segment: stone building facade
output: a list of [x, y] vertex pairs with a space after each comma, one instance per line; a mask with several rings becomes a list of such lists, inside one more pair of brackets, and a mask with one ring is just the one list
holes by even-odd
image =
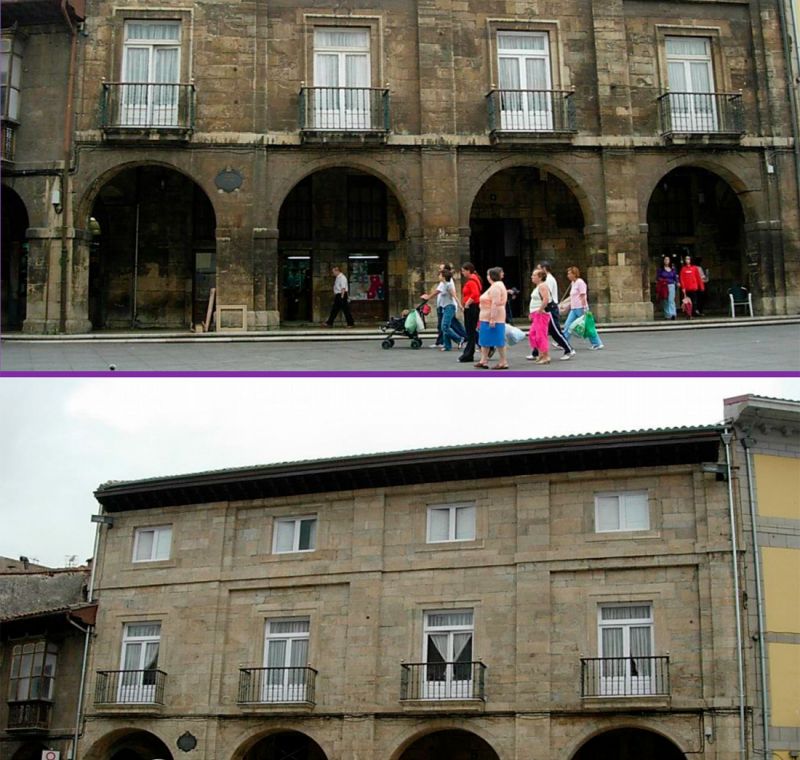
[[[79, 44], [75, 148], [71, 164], [67, 283], [57, 281], [58, 266], [29, 272], [26, 330], [33, 332], [138, 327], [182, 328], [203, 321], [214, 287], [220, 326], [248, 325], [251, 329], [318, 321], [326, 315], [331, 289], [330, 266], [340, 264], [350, 278], [356, 320], [379, 320], [410, 305], [433, 280], [440, 260], [504, 266], [507, 282], [526, 288], [533, 263], [548, 258], [561, 278], [569, 264], [583, 269], [600, 319], [647, 319], [653, 316], [655, 269], [663, 254], [698, 256], [710, 274], [706, 308], [724, 312], [729, 286], [742, 283], [751, 289], [758, 314], [796, 313], [800, 272], [796, 122], [789, 96], [792, 80], [784, 52], [783, 0], [737, 0], [731, 3], [627, 0], [440, 0], [239, 2], [167, 0], [159, 5], [90, 0]], [[65, 298], [70, 316], [58, 320], [41, 295]]]
[[96, 576], [99, 614], [89, 670], [89, 694], [80, 748], [81, 760], [175, 760], [186, 751], [199, 760], [374, 760], [419, 760], [434, 756], [476, 760], [585, 760], [598, 756], [725, 760], [744, 757], [739, 737], [750, 745], [752, 700], [732, 663], [750, 657], [751, 641], [736, 624], [728, 471], [720, 426], [562, 438], [325, 460], [105, 484], [94, 494], [113, 525], [101, 527]]

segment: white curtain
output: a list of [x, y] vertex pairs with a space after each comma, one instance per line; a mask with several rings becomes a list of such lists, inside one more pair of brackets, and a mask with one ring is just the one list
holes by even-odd
[[276, 546], [276, 551], [281, 552], [289, 552], [293, 551], [294, 541], [295, 522], [281, 522], [279, 521], [275, 523], [277, 533]]
[[596, 504], [596, 511], [597, 521], [596, 530], [601, 532], [619, 530], [620, 526], [619, 513], [619, 498], [615, 496], [609, 497], [597, 497]]
[[457, 612], [448, 612], [430, 613], [428, 616], [428, 628], [441, 628], [446, 627], [472, 625], [473, 619], [473, 615], [472, 611], [461, 611]]
[[544, 35], [522, 34], [498, 34], [498, 49], [502, 51], [542, 51], [546, 50], [546, 39]]
[[430, 509], [430, 541], [446, 541], [449, 537], [449, 509]]
[[665, 37], [665, 44], [666, 52], [668, 56], [684, 57], [690, 55], [695, 56], [699, 55], [701, 56], [708, 55], [708, 43], [707, 38], [682, 36], [680, 37]]
[[126, 41], [132, 40], [179, 41], [180, 31], [180, 23], [174, 23], [164, 22], [156, 23], [134, 22], [128, 22], [125, 26], [125, 37]]
[[455, 531], [455, 537], [460, 540], [469, 540], [475, 538], [475, 507], [461, 507], [456, 509], [455, 522], [456, 520]]

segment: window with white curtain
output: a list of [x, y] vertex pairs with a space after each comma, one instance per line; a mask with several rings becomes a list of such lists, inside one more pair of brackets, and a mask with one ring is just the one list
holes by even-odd
[[172, 527], [168, 525], [135, 529], [133, 557], [133, 562], [144, 562], [166, 560], [170, 558], [171, 546]]
[[275, 520], [273, 534], [273, 553], [287, 553], [309, 551], [313, 551], [316, 547], [317, 516], [303, 516], [299, 517], [280, 518]]
[[601, 674], [601, 690], [607, 695], [651, 694], [652, 657], [653, 653], [653, 627], [652, 606], [649, 602], [620, 605], [601, 605], [598, 614], [598, 633], [599, 655], [603, 659]]
[[314, 126], [319, 129], [368, 129], [372, 123], [371, 114], [370, 30], [358, 28], [333, 28], [325, 27], [316, 29], [314, 35]]
[[425, 664], [425, 673], [423, 683], [423, 698], [431, 699], [470, 698], [472, 694], [473, 624], [473, 610], [453, 610], [425, 612], [423, 657]]
[[120, 121], [123, 126], [168, 127], [177, 125], [180, 75], [180, 43], [181, 27], [180, 22], [131, 20], [124, 24], [124, 42], [121, 84], [121, 108]]
[[427, 537], [428, 543], [433, 543], [474, 540], [476, 535], [475, 522], [475, 506], [471, 504], [432, 506], [428, 508]]
[[553, 129], [553, 110], [549, 42], [548, 34], [543, 32], [498, 32], [497, 39], [501, 118], [501, 129], [508, 130], [538, 131]]
[[648, 495], [646, 491], [624, 492], [600, 494], [595, 494], [595, 532], [616, 532], [649, 530], [650, 526]]
[[127, 702], [146, 703], [155, 701], [161, 626], [159, 622], [142, 622], [140, 623], [128, 623], [124, 627], [121, 662], [120, 668], [123, 672], [119, 681], [118, 702]]
[[267, 671], [262, 683], [262, 702], [284, 702], [305, 701], [307, 691], [307, 672], [310, 623], [308, 618], [267, 620], [264, 661]]
[[665, 40], [669, 93], [670, 110], [673, 129], [677, 131], [696, 132], [714, 131], [717, 121], [716, 101], [713, 94], [715, 90], [711, 55], [711, 39], [703, 37], [679, 36], [667, 36]]

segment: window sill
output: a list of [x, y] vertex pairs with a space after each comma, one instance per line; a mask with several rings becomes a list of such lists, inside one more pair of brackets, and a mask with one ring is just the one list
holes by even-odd
[[589, 533], [585, 537], [585, 541], [604, 541], [627, 540], [656, 540], [661, 538], [661, 532], [652, 530], [640, 531], [610, 531]]
[[169, 559], [167, 560], [133, 561], [131, 563], [129, 569], [134, 570], [157, 569], [177, 567], [177, 560], [173, 559]]
[[472, 699], [415, 699], [401, 700], [401, 705], [404, 711], [409, 712], [415, 712], [424, 711], [425, 713], [436, 712], [452, 712], [455, 710], [463, 711], [480, 712], [485, 712], [485, 700], [476, 698]]
[[426, 552], [433, 553], [441, 551], [447, 551], [470, 550], [481, 549], [485, 548], [485, 541], [482, 539], [479, 540], [453, 541], [426, 543], [415, 550], [421, 553]]
[[629, 711], [638, 708], [646, 710], [657, 708], [669, 708], [671, 704], [671, 695], [656, 695], [620, 696], [605, 696], [583, 697], [582, 702], [583, 707], [607, 711]]
[[305, 701], [292, 702], [288, 701], [286, 702], [243, 703], [238, 703], [237, 706], [242, 712], [250, 714], [273, 713], [308, 713], [314, 710], [316, 703]]

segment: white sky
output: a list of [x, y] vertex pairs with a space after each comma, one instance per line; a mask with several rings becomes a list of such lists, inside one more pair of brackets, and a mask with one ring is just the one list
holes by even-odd
[[63, 566], [72, 554], [81, 563], [92, 554], [94, 529], [89, 517], [98, 510], [91, 492], [103, 482], [332, 456], [593, 432], [719, 423], [723, 416], [723, 399], [747, 393], [800, 400], [800, 379], [738, 378], [496, 378], [451, 378], [279, 378], [111, 378], [105, 379], [3, 378], [0, 389], [0, 555], [15, 558], [23, 555], [49, 566]]

